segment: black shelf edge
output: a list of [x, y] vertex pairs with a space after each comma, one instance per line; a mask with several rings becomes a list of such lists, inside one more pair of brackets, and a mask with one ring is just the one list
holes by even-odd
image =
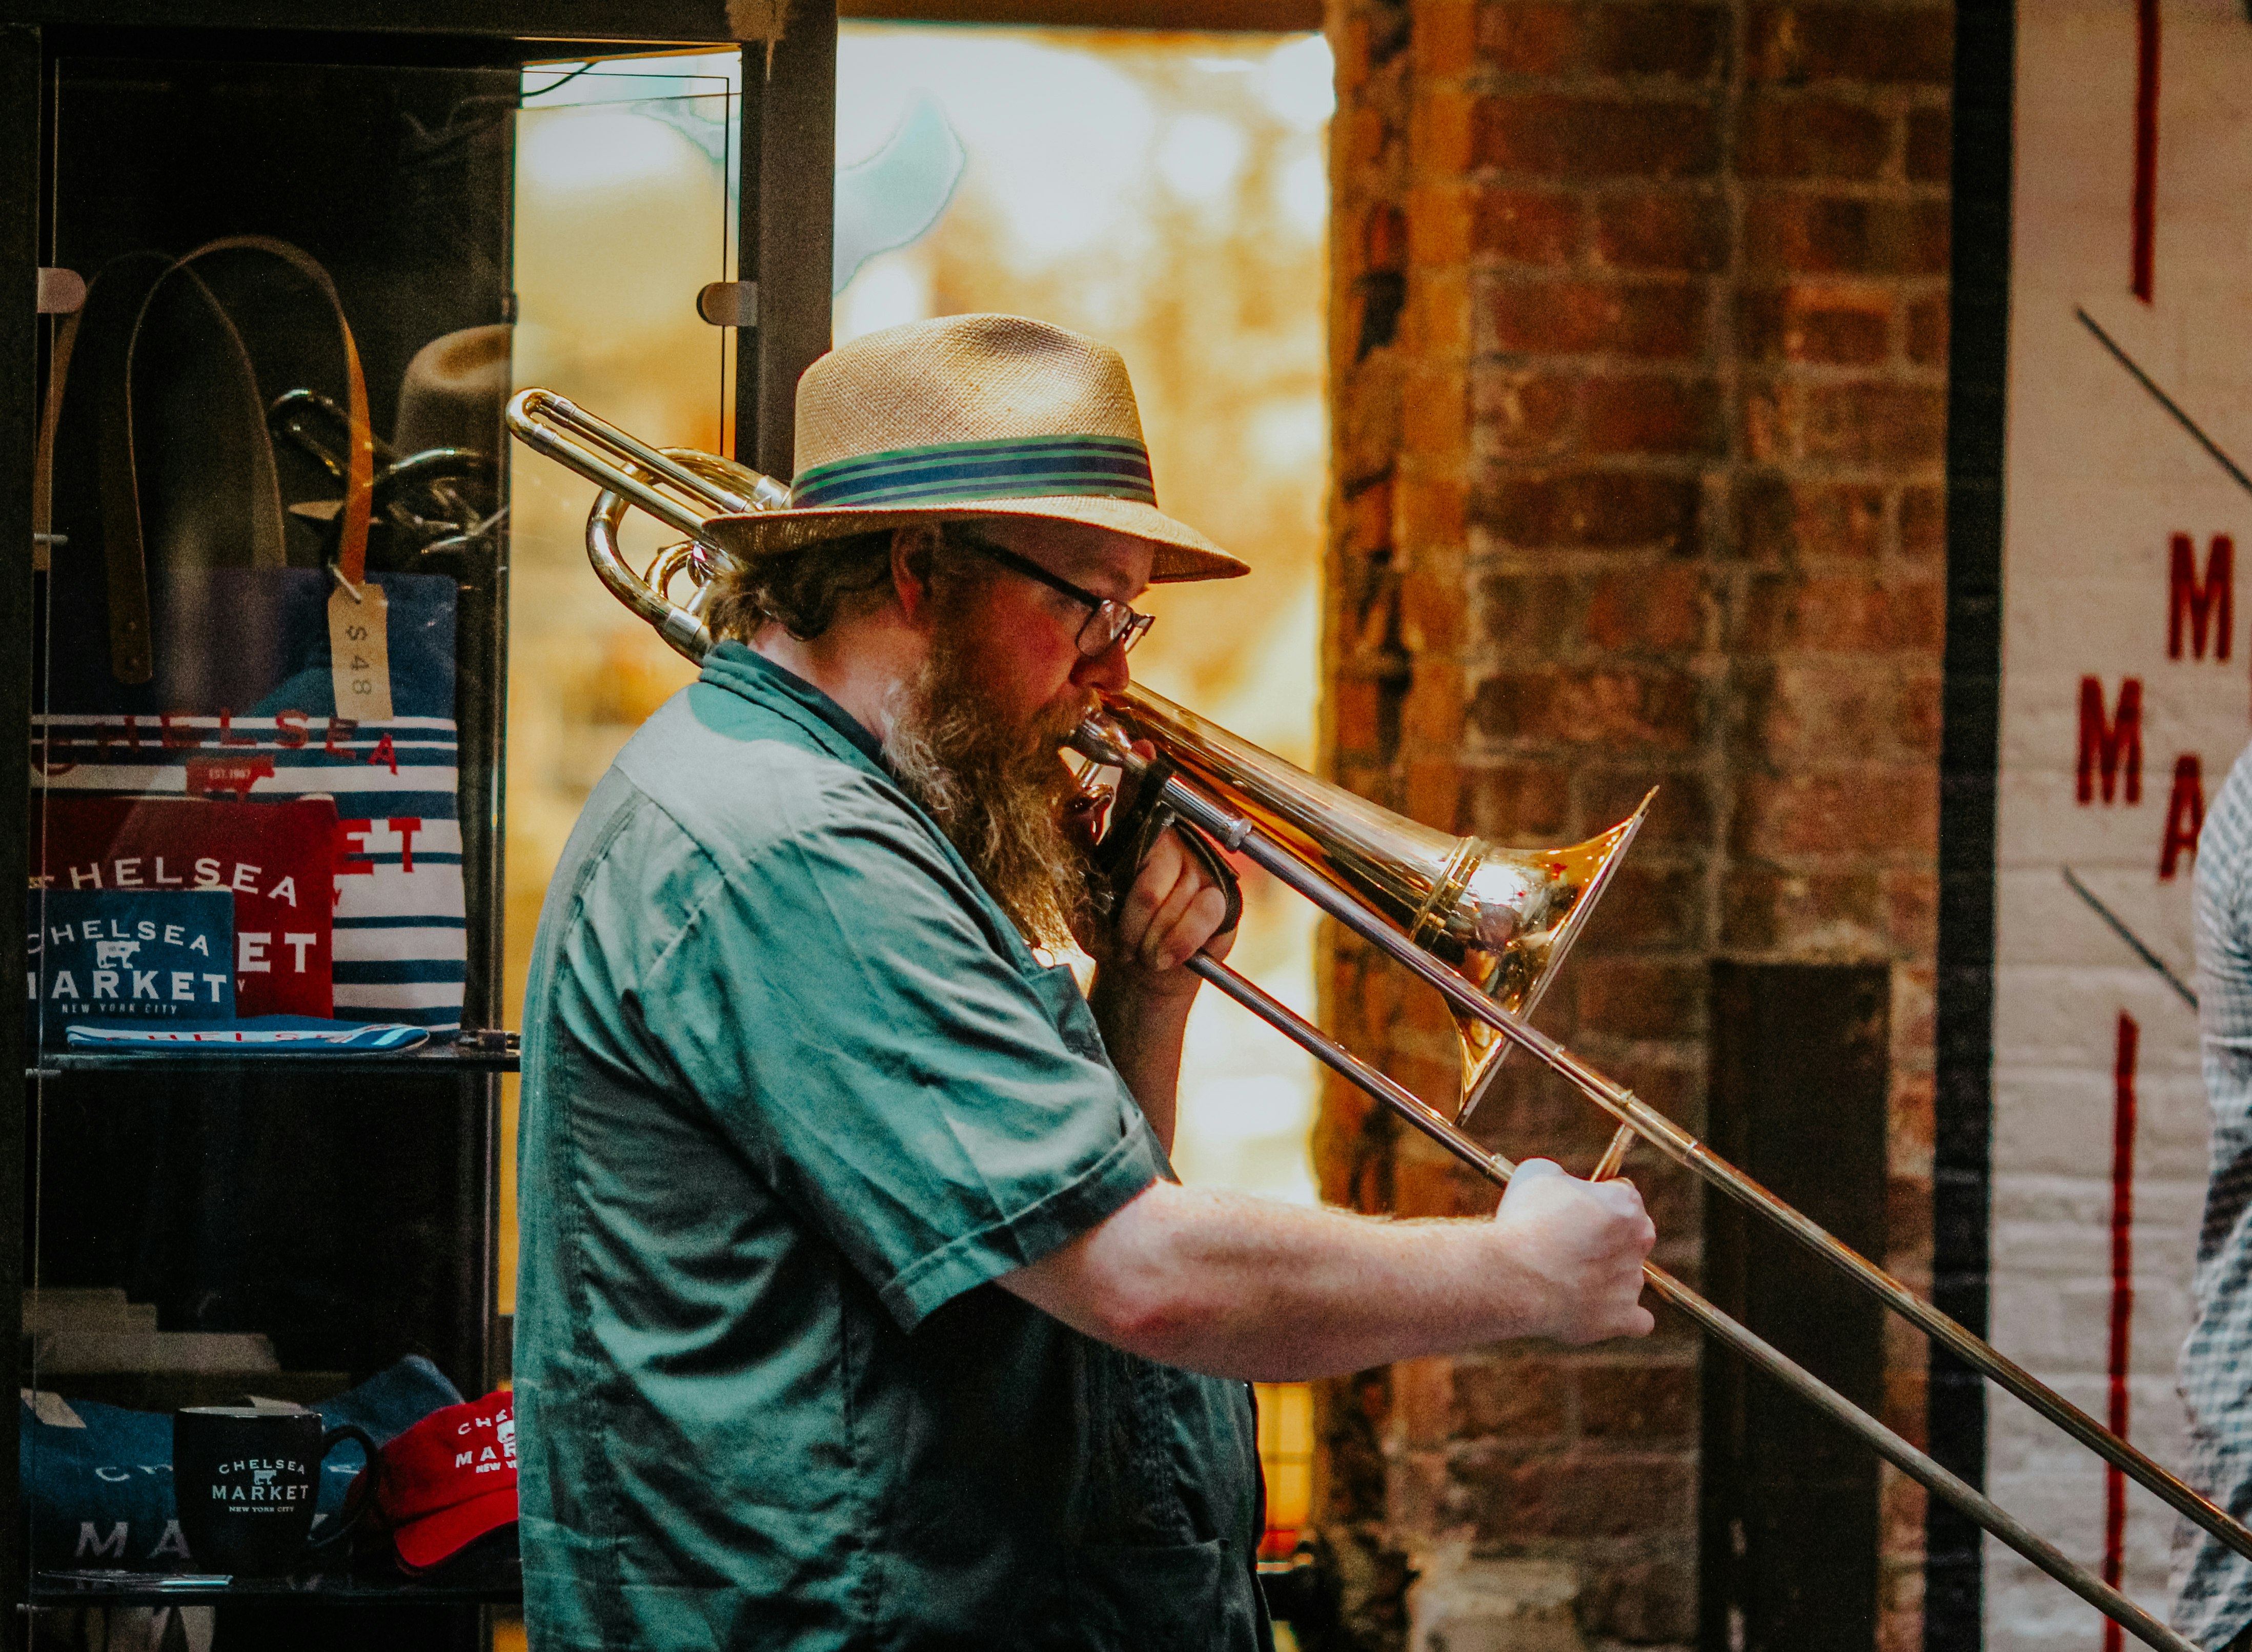
[[520, 1054], [514, 1049], [471, 1048], [434, 1043], [409, 1052], [329, 1054], [245, 1053], [239, 1052], [111, 1052], [45, 1054], [25, 1071], [27, 1079], [37, 1080], [84, 1073], [148, 1072], [185, 1072], [215, 1076], [300, 1071], [310, 1078], [322, 1074], [431, 1073], [511, 1073], [520, 1071]]
[[420, 1583], [379, 1584], [319, 1577], [247, 1579], [210, 1587], [157, 1586], [152, 1582], [66, 1583], [38, 1579], [28, 1593], [32, 1609], [98, 1607], [149, 1607], [290, 1600], [352, 1606], [404, 1607], [455, 1604], [521, 1604], [521, 1586], [454, 1586]]
[[188, 9], [171, 0], [0, 0], [0, 22], [84, 30], [254, 31], [282, 34], [337, 31], [379, 36], [476, 37], [512, 40], [726, 46], [738, 42], [722, 0], [372, 0], [348, 5], [298, 0], [209, 0]]

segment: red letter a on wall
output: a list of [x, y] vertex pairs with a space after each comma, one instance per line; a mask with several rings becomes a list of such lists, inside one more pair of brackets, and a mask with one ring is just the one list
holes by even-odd
[[2176, 876], [2180, 853], [2186, 849], [2193, 858], [2203, 819], [2204, 804], [2201, 782], [2201, 761], [2196, 753], [2178, 757], [2168, 807], [2158, 872], [2159, 880], [2171, 880]]
[[2130, 805], [2140, 803], [2142, 790], [2141, 707], [2142, 684], [2138, 677], [2123, 678], [2113, 716], [2107, 719], [2099, 677], [2084, 675], [2081, 683], [2076, 768], [2076, 797], [2082, 805], [2094, 802], [2096, 778], [2100, 773], [2103, 801], [2113, 802], [2121, 768], [2125, 769], [2124, 801]]

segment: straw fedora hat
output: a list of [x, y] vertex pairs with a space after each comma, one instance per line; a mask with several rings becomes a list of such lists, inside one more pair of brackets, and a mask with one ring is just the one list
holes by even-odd
[[1136, 406], [1123, 358], [1110, 347], [1045, 323], [1004, 315], [963, 315], [901, 325], [868, 335], [822, 356], [803, 375], [796, 390], [796, 473], [789, 509], [716, 517], [706, 529], [747, 559], [860, 532], [927, 521], [1019, 516], [1086, 524], [1147, 541], [1154, 546], [1153, 582], [1241, 576], [1248, 565], [1157, 509]]

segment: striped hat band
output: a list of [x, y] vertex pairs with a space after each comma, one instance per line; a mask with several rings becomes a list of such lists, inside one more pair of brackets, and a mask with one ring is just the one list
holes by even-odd
[[838, 346], [808, 366], [797, 383], [793, 451], [796, 470], [789, 505], [713, 517], [704, 524], [704, 539], [747, 562], [793, 552], [825, 542], [951, 518], [1003, 518], [1070, 524], [1149, 545], [1150, 582], [1231, 577], [1248, 572], [1240, 559], [1157, 508], [1150, 455], [1125, 364], [1115, 349], [1045, 323], [1015, 316], [974, 314], [941, 316], [878, 330]]
[[790, 509], [876, 508], [924, 505], [982, 499], [1080, 496], [1125, 499], [1155, 505], [1155, 495], [1147, 448], [1131, 438], [1092, 434], [997, 439], [883, 450], [816, 465], [797, 475], [791, 489]]

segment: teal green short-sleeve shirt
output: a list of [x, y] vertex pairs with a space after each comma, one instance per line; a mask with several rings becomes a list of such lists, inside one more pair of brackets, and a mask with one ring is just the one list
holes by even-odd
[[629, 1649], [1266, 1649], [1255, 1573], [1259, 1482], [1249, 1407], [1242, 1387], [1150, 1362], [1079, 1335], [991, 1282], [1095, 1225], [1170, 1170], [1067, 969], [1043, 967], [930, 821], [888, 779], [865, 731], [813, 687], [733, 642], [631, 739], [591, 797], [548, 890], [527, 993], [519, 1168], [520, 1259], [515, 1355], [527, 1623], [539, 1652]]

